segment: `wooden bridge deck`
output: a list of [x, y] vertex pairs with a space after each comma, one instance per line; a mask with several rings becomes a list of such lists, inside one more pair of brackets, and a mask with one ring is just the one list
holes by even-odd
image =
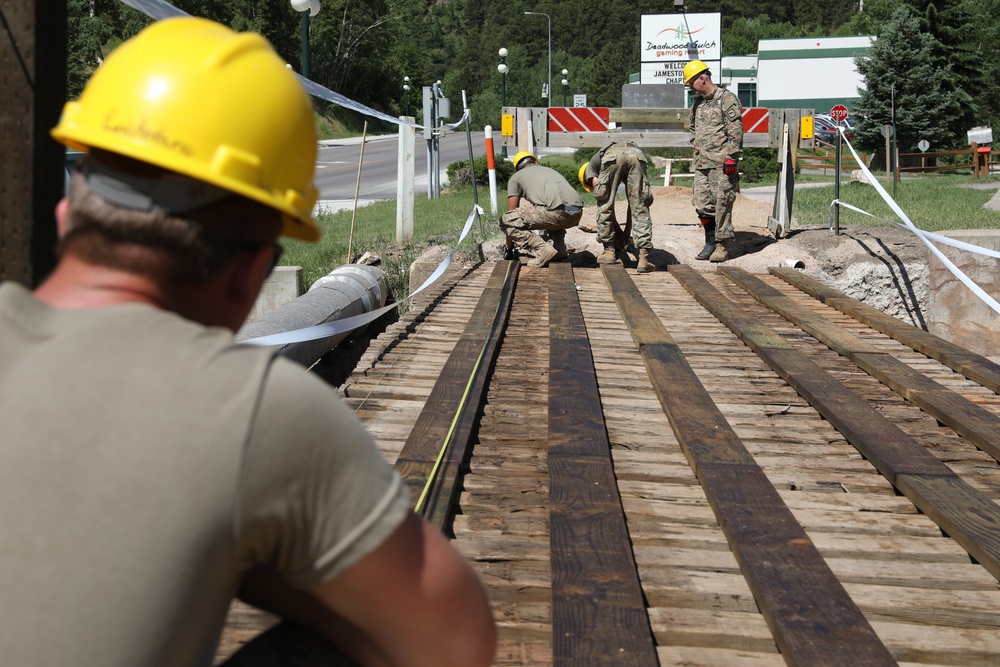
[[[640, 276], [619, 267], [529, 269], [502, 262], [458, 269], [374, 342], [340, 392], [413, 487], [414, 502], [445, 529], [482, 574], [501, 633], [496, 665], [1000, 665], [1000, 466], [1000, 402], [997, 365], [889, 320], [790, 269], [757, 276], [733, 269], [699, 274], [684, 266]], [[230, 647], [269, 620], [235, 607], [226, 636]]]

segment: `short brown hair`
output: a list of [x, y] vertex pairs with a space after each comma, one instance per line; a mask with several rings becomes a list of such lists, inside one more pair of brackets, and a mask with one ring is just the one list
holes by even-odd
[[[87, 262], [178, 284], [203, 284], [216, 275], [237, 250], [273, 243], [281, 233], [281, 212], [236, 194], [189, 213], [173, 214], [160, 210], [138, 210], [111, 203], [92, 190], [80, 169], [76, 169], [71, 177], [69, 193], [70, 206], [65, 231], [58, 248], [59, 255], [72, 254]], [[154, 173], [158, 168], [118, 155], [102, 152], [100, 160], [113, 162], [117, 168]]]

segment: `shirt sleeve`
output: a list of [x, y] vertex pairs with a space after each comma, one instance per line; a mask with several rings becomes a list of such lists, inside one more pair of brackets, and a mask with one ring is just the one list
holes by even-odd
[[722, 105], [723, 118], [726, 125], [726, 132], [729, 139], [729, 144], [728, 157], [735, 159], [740, 157], [742, 150], [743, 134], [742, 107], [738, 97], [734, 94], [727, 91], [723, 98]]
[[402, 522], [410, 508], [408, 488], [389, 465], [366, 430], [331, 387], [286, 359], [276, 358], [272, 364], [262, 391], [246, 452], [237, 519], [238, 540], [245, 567], [263, 563], [273, 564], [292, 586], [307, 590], [329, 581], [382, 544]]

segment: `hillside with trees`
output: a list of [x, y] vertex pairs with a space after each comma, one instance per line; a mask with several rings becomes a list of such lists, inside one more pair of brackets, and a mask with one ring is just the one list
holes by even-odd
[[[461, 105], [461, 91], [465, 89], [476, 127], [500, 124], [501, 88], [498, 49], [508, 49], [505, 97], [507, 105], [543, 106], [542, 83], [548, 80], [548, 16], [551, 20], [553, 104], [562, 104], [561, 70], [568, 70], [567, 94], [585, 93], [591, 106], [621, 106], [621, 88], [639, 68], [639, 22], [642, 14], [673, 13], [661, 1], [609, 0], [597, 5], [576, 0], [513, 0], [503, 3], [474, 0], [321, 0], [321, 12], [311, 19], [310, 77], [332, 90], [393, 116], [404, 113], [403, 76], [410, 76], [409, 110], [419, 116], [422, 86], [440, 80], [456, 111]], [[723, 13], [723, 55], [755, 54], [758, 39], [873, 34], [893, 47], [877, 48], [859, 67], [869, 86], [860, 108], [880, 124], [893, 95], [915, 116], [952, 119], [935, 133], [936, 145], [961, 144], [969, 127], [994, 123], [1000, 112], [1000, 0], [687, 0], [686, 11]], [[88, 75], [114, 47], [146, 25], [150, 20], [117, 0], [69, 0], [69, 95], [77, 96]], [[217, 20], [236, 29], [260, 31], [296, 70], [301, 66], [301, 18], [287, 0], [176, 0], [175, 5], [188, 13]]]

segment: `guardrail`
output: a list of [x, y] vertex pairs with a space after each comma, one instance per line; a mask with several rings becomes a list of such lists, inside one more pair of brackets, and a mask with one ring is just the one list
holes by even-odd
[[[939, 171], [963, 169], [972, 169], [974, 178], [978, 178], [982, 175], [988, 175], [991, 171], [991, 148], [987, 146], [980, 146], [976, 143], [972, 143], [969, 149], [959, 150], [911, 153], [899, 153], [897, 158], [921, 158], [921, 166], [898, 167], [898, 172], [915, 172], [919, 173], [931, 171]], [[968, 155], [970, 160], [966, 163], [945, 165], [934, 165], [928, 166], [926, 163], [928, 158], [935, 158], [943, 156], [960, 156]]]
[[[523, 150], [534, 150], [536, 146], [581, 148], [586, 147], [599, 147], [611, 141], [632, 142], [644, 148], [653, 147], [686, 148], [690, 146], [690, 133], [686, 127], [689, 110], [676, 108], [608, 108], [608, 131], [551, 131], [548, 121], [551, 110], [543, 107], [506, 107], [502, 107], [501, 146]], [[754, 122], [752, 131], [744, 131], [743, 148], [780, 148], [785, 126], [792, 128], [792, 136], [799, 136], [800, 118], [813, 115], [813, 109], [777, 109], [766, 109], [766, 124], [762, 118]], [[813, 139], [799, 139], [799, 149], [813, 146]]]
[[[836, 169], [836, 157], [835, 152], [829, 152], [835, 150], [835, 146], [816, 139], [816, 147], [809, 149], [800, 149], [796, 157], [797, 166], [801, 169], [823, 169], [825, 174], [826, 169]], [[856, 169], [860, 168], [856, 160], [848, 153], [841, 153], [841, 169]], [[863, 153], [859, 157], [867, 164], [868, 154]], [[818, 153], [815, 151], [823, 151]]]

